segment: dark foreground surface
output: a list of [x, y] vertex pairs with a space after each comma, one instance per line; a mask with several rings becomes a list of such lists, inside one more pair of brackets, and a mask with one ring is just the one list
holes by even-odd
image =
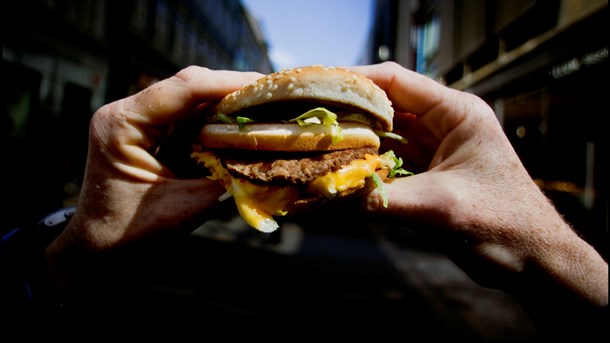
[[228, 338], [238, 336], [265, 338], [338, 337], [362, 338], [372, 334], [377, 338], [422, 339], [521, 339], [531, 337], [535, 332], [530, 321], [518, 305], [504, 293], [481, 287], [474, 283], [446, 257], [422, 244], [417, 236], [406, 230], [369, 223], [338, 224], [328, 220], [326, 224], [284, 223], [276, 234], [265, 237], [247, 226], [237, 217], [229, 220], [209, 222], [183, 241], [169, 243], [152, 252], [148, 250], [119, 265], [120, 276], [112, 278], [101, 277], [75, 292], [44, 321], [58, 328], [54, 333], [70, 331], [76, 328], [99, 334], [135, 334], [142, 337], [162, 333], [196, 335], [198, 341], [213, 337]]

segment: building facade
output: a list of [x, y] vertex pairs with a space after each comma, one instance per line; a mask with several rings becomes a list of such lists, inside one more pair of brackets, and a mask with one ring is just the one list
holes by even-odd
[[[83, 173], [87, 147], [88, 122], [93, 112], [104, 104], [134, 93], [159, 80], [172, 75], [188, 65], [199, 65], [214, 69], [250, 70], [269, 73], [272, 67], [260, 29], [239, 0], [137, 0], [117, 1], [95, 0], [34, 0], [2, 3], [3, 46], [2, 51], [2, 140], [0, 147], [2, 158], [2, 202], [9, 205], [0, 225], [10, 227], [64, 205], [68, 199], [75, 196]], [[26, 176], [36, 174], [36, 179]]]

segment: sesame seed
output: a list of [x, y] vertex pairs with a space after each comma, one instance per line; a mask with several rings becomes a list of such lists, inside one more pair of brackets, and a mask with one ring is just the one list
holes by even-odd
[[267, 93], [265, 97], [267, 98], [265, 99], [270, 99], [272, 97], [272, 93]]
[[290, 83], [287, 87], [288, 90], [293, 90], [294, 88], [294, 84], [292, 83]]

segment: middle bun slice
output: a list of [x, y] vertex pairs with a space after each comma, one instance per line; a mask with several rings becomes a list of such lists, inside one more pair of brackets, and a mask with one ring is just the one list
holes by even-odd
[[304, 126], [293, 123], [251, 123], [244, 129], [235, 124], [216, 124], [204, 126], [199, 135], [199, 143], [209, 149], [228, 149], [274, 151], [291, 151], [295, 152], [316, 151], [328, 151], [367, 147], [378, 149], [380, 145], [380, 138], [370, 127], [364, 124], [352, 122], [338, 123], [341, 139], [335, 139], [331, 130], [323, 125], [312, 125]]

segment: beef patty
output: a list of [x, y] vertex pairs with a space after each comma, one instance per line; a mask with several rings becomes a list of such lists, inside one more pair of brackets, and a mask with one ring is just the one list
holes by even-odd
[[221, 156], [222, 162], [225, 167], [233, 176], [247, 179], [254, 183], [274, 184], [279, 185], [285, 184], [300, 185], [306, 184], [327, 173], [335, 171], [348, 164], [355, 159], [364, 159], [366, 154], [377, 155], [378, 151], [374, 148], [358, 148], [327, 152], [287, 153], [283, 154], [279, 152], [267, 152], [225, 151], [216, 155]]

